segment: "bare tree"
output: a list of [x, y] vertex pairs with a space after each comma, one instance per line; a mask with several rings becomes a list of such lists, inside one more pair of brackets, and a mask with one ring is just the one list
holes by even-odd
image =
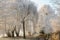
[[[20, 4], [18, 4], [17, 13], [18, 11], [17, 17], [20, 17], [18, 18], [21, 23], [22, 21], [23, 27], [23, 34], [25, 39], [25, 29], [26, 31], [25, 26], [25, 19], [26, 21], [29, 17], [32, 18], [30, 15], [33, 15], [33, 18], [37, 19], [35, 17], [37, 16], [35, 16], [37, 12], [37, 11], [36, 7], [33, 2], [32, 2], [28, 0], [22, 0], [24, 1], [20, 0], [18, 0], [16, 1]], [[35, 22], [35, 21], [34, 20], [34, 22]], [[19, 31], [18, 32], [19, 34]]]
[[[34, 22], [34, 27], [37, 22], [38, 16], [37, 16], [37, 9], [34, 3], [29, 0], [12, 0], [11, 2], [10, 0], [4, 0], [2, 1], [2, 0], [0, 0], [1, 1], [1, 6], [0, 6], [2, 10], [0, 10], [1, 15], [3, 15], [4, 16], [5, 13], [7, 15], [9, 14], [10, 15], [11, 19], [9, 18], [9, 16], [7, 16], [7, 18], [8, 20], [7, 20], [7, 24], [9, 28], [6, 28], [6, 29], [9, 29], [8, 31], [8, 34], [7, 34], [8, 35], [8, 34], [12, 34], [14, 36], [14, 31], [16, 33], [16, 36], [18, 37], [21, 29], [23, 29], [23, 34], [25, 39], [25, 31], [27, 30], [25, 29], [25, 23], [27, 19], [32, 20], [32, 22]], [[20, 25], [23, 24], [23, 26], [20, 26]], [[6, 24], [6, 22], [5, 23]], [[20, 23], [22, 23], [20, 24]], [[3, 2], [4, 1], [4, 2]], [[4, 7], [3, 7], [4, 6]], [[2, 17], [2, 16], [1, 16]], [[9, 28], [10, 28], [10, 29]], [[11, 35], [10, 36], [11, 36]]]
[[40, 15], [39, 13], [39, 18], [38, 22], [39, 26], [41, 29], [39, 30], [45, 30], [43, 31], [47, 34], [52, 32], [52, 27], [50, 25], [50, 21], [49, 23], [50, 18], [54, 17], [54, 12], [51, 6], [49, 5], [43, 5], [39, 11]]

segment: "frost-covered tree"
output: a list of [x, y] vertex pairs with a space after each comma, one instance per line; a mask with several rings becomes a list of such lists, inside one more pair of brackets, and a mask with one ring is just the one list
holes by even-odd
[[43, 30], [45, 32], [43, 33], [49, 34], [47, 33], [52, 33], [52, 28], [49, 21], [50, 19], [50, 18], [54, 17], [54, 12], [51, 6], [49, 5], [44, 5], [40, 8], [39, 12], [39, 16], [38, 25], [40, 28], [39, 27], [40, 31]]
[[[29, 24], [29, 21], [32, 21], [32, 28], [35, 27], [35, 25], [37, 21], [37, 18], [38, 16], [37, 16], [37, 10], [36, 7], [33, 2], [30, 1], [27, 1], [28, 0], [22, 1], [22, 6], [21, 9], [22, 11], [21, 12], [19, 11], [20, 13], [17, 14], [22, 15], [20, 17], [22, 17], [20, 19], [23, 25], [23, 31], [24, 31], [24, 33], [26, 32], [27, 33], [27, 32], [30, 32], [31, 33], [32, 30], [34, 30], [34, 29], [31, 29], [31, 26], [30, 25], [31, 23]], [[18, 7], [20, 7], [21, 6], [21, 4], [19, 4], [19, 6]], [[20, 3], [21, 1], [19, 2], [18, 0], [18, 3]], [[27, 24], [27, 21], [28, 21], [28, 24]], [[31, 30], [29, 31], [29, 29]], [[25, 27], [27, 27], [25, 28]], [[25, 36], [25, 34], [24, 35]], [[28, 3], [28, 4], [27, 4]], [[20, 10], [20, 9], [19, 9]], [[22, 18], [22, 19], [21, 19]], [[29, 24], [29, 25], [28, 24]], [[28, 25], [28, 26], [27, 26]], [[25, 31], [26, 30], [26, 31]], [[27, 30], [28, 30], [28, 31]]]
[[[29, 29], [28, 26], [25, 26], [28, 25], [28, 24], [31, 25], [31, 24], [29, 24], [29, 22], [27, 23], [27, 19], [28, 21], [32, 21], [32, 27], [31, 28], [35, 27], [38, 17], [37, 15], [39, 15], [37, 14], [37, 9], [34, 3], [29, 0], [0, 0], [0, 4], [2, 5], [0, 6], [0, 14], [1, 16], [0, 17], [2, 17], [2, 16], [8, 16], [6, 18], [7, 21], [6, 22], [6, 26], [10, 28], [6, 28], [6, 31], [8, 31], [8, 30], [11, 31], [13, 33], [16, 32], [16, 36], [18, 36], [20, 34], [20, 32], [23, 32], [24, 31], [24, 36], [25, 36], [25, 29], [27, 31], [27, 28], [29, 32]], [[31, 29], [32, 31], [36, 29]], [[27, 27], [25, 28], [25, 27]], [[13, 30], [14, 30], [14, 31]], [[12, 31], [13, 31], [13, 32]], [[31, 32], [31, 31], [30, 32]], [[14, 35], [14, 34], [13, 34]], [[21, 35], [22, 35], [22, 34]]]

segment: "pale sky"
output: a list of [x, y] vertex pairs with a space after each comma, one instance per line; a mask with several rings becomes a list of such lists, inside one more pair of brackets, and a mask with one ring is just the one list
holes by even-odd
[[51, 3], [49, 2], [52, 0], [30, 0], [34, 2], [35, 2], [38, 8], [40, 8], [42, 5], [47, 4], [51, 5], [53, 7]]

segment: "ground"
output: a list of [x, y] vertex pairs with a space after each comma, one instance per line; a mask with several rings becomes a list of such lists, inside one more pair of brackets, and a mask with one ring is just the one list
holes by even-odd
[[45, 40], [43, 39], [29, 39], [17, 38], [0, 38], [0, 40]]

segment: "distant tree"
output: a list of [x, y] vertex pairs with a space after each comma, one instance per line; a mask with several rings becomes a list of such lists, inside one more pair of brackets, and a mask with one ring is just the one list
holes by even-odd
[[[6, 27], [7, 30], [6, 31], [8, 32], [8, 30], [11, 31], [12, 34], [13, 34], [14, 37], [14, 30], [16, 32], [16, 36], [18, 37], [19, 36], [20, 30], [22, 30], [23, 29], [23, 34], [25, 39], [25, 31], [26, 31], [25, 26], [26, 24], [25, 24], [26, 20], [30, 19], [29, 20], [32, 20], [33, 24], [35, 28], [35, 25], [37, 23], [37, 20], [38, 20], [37, 8], [36, 8], [36, 5], [32, 2], [30, 0], [13, 0], [11, 1], [11, 0], [4, 0], [2, 1], [2, 0], [0, 0], [1, 1], [1, 6], [0, 7], [1, 7], [1, 10], [0, 9], [1, 17], [2, 17], [2, 15], [4, 16], [4, 15], [9, 15], [6, 17], [7, 19], [6, 20], [7, 20], [7, 24], [5, 20], [5, 25], [7, 25], [8, 26], [8, 28]], [[3, 1], [5, 1], [3, 2]], [[3, 7], [3, 6], [5, 6]], [[20, 25], [21, 25], [21, 26]], [[35, 30], [35, 29], [34, 29]], [[9, 33], [10, 34], [10, 33]], [[8, 34], [7, 35], [8, 35]]]
[[[16, 6], [16, 10], [17, 10], [17, 25], [19, 24], [19, 22], [22, 22], [23, 25], [23, 35], [25, 39], [25, 31], [26, 29], [25, 29], [25, 20], [28, 19], [29, 17], [32, 18], [31, 16], [33, 15], [33, 18], [35, 18], [35, 15], [36, 15], [37, 11], [36, 7], [33, 2], [29, 1], [29, 0], [23, 0], [23, 1], [22, 0], [17, 0], [18, 5]], [[16, 26], [16, 28], [18, 27], [18, 29], [16, 29], [16, 34], [18, 36], [20, 31], [20, 27]], [[31, 16], [28, 15], [31, 15]], [[34, 19], [33, 19], [34, 20]], [[36, 20], [36, 19], [35, 20]], [[35, 21], [34, 21], [35, 22]]]
[[[36, 7], [33, 2], [30, 1], [27, 1], [28, 4], [26, 4], [22, 2], [23, 8], [24, 9], [24, 14], [23, 13], [22, 24], [23, 24], [23, 34], [25, 39], [25, 31], [26, 29], [25, 29], [25, 20], [33, 17], [33, 19], [32, 20], [34, 20], [36, 14], [36, 11], [37, 11]], [[25, 1], [26, 2], [26, 1]], [[28, 2], [29, 2], [29, 3]], [[25, 15], [24, 15], [25, 14]], [[31, 16], [30, 15], [31, 15]], [[32, 15], [33, 15], [33, 16]], [[32, 17], [31, 16], [32, 16]], [[31, 20], [31, 19], [30, 20]], [[36, 20], [36, 19], [35, 20]], [[35, 22], [35, 21], [34, 22]]]
[[[7, 28], [6, 29], [8, 29], [7, 31], [7, 35], [11, 34], [12, 33], [12, 36], [14, 37], [14, 30], [16, 32], [16, 36], [18, 37], [20, 32], [20, 29], [22, 29], [22, 28], [20, 28], [20, 25], [23, 24], [23, 34], [25, 39], [25, 20], [28, 20], [28, 19], [32, 20], [34, 22], [34, 27], [37, 21], [37, 19], [38, 17], [37, 17], [37, 9], [35, 5], [33, 2], [31, 2], [30, 0], [14, 0], [14, 1], [13, 0], [11, 1], [11, 0], [4, 0], [3, 1], [1, 0], [1, 2], [3, 7], [1, 8], [2, 10], [1, 10], [1, 13], [4, 13], [2, 14], [4, 16], [5, 13], [6, 15], [9, 14], [9, 16], [8, 17], [6, 17], [8, 19], [7, 21], [7, 24], [5, 20], [5, 26], [6, 26], [6, 24], [8, 25], [12, 25], [12, 27], [10, 27], [10, 29]], [[10, 18], [8, 18], [9, 17], [13, 18], [11, 19], [12, 21], [9, 20]], [[15, 27], [14, 25], [16, 25]], [[4, 3], [3, 2], [4, 1]], [[3, 8], [5, 8], [3, 9]], [[5, 10], [7, 10], [5, 11]], [[8, 30], [10, 30], [8, 31]], [[5, 6], [4, 5], [5, 5]], [[3, 12], [2, 12], [3, 11]], [[13, 20], [12, 19], [13, 19]], [[15, 20], [14, 20], [15, 19]], [[14, 21], [13, 20], [14, 20]], [[9, 22], [10, 21], [10, 22]], [[14, 22], [14, 23], [13, 22]], [[22, 22], [22, 23], [21, 23]], [[13, 24], [12, 23], [13, 23]], [[21, 24], [20, 24], [21, 23]], [[10, 32], [11, 32], [11, 33]]]
[[41, 31], [42, 29], [44, 32], [44, 33], [48, 34], [52, 32], [52, 26], [51, 28], [49, 20], [55, 16], [54, 11], [50, 5], [44, 5], [40, 8], [39, 13], [39, 18], [38, 23]]

